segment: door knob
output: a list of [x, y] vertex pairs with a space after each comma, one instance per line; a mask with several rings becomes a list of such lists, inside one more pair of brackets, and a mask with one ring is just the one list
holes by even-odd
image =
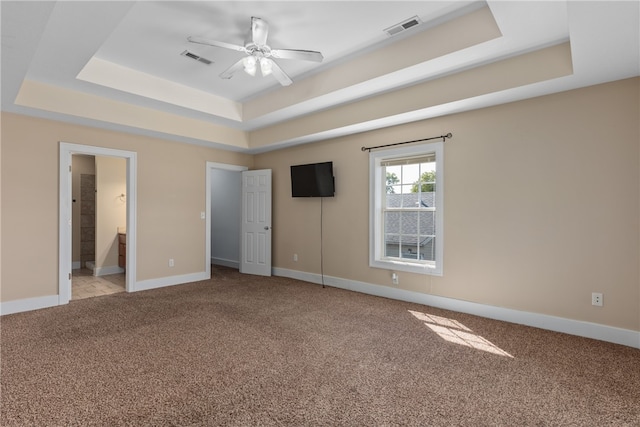
[[268, 230], [271, 228], [269, 226], [265, 226], [264, 229], [264, 230]]

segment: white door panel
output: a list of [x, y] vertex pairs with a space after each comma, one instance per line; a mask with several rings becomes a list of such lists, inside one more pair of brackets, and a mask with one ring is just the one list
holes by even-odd
[[242, 200], [241, 251], [240, 269], [241, 273], [271, 276], [271, 170], [242, 171]]

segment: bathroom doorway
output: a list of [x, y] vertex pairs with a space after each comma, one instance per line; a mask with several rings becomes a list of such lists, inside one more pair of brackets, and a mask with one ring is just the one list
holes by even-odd
[[122, 158], [75, 154], [72, 158], [72, 285], [71, 300], [76, 300], [126, 291], [126, 160]]
[[[117, 289], [115, 285], [128, 292], [135, 291], [135, 281], [136, 261], [135, 255], [136, 239], [136, 152], [73, 144], [60, 142], [60, 207], [59, 304], [67, 304], [73, 298], [72, 278], [82, 281], [94, 281], [93, 287], [106, 280], [109, 288]], [[85, 197], [81, 197], [80, 186], [81, 175], [91, 175], [95, 175], [95, 188], [91, 188], [91, 177], [85, 177]], [[81, 168], [76, 164], [78, 176], [74, 177], [73, 168], [74, 159], [85, 163]], [[95, 240], [93, 255], [90, 250], [92, 236]], [[81, 274], [73, 274], [75, 270], [86, 270]], [[74, 225], [79, 226], [85, 225], [85, 230], [77, 226], [74, 234]], [[84, 236], [85, 243], [84, 250], [81, 243]], [[91, 201], [91, 190], [96, 200]], [[84, 210], [80, 202], [84, 199], [85, 203]], [[84, 223], [81, 217], [81, 211], [84, 211]], [[92, 161], [95, 165], [93, 170], [90, 165]], [[74, 178], [77, 184], [74, 192]], [[91, 231], [92, 221], [95, 227]]]

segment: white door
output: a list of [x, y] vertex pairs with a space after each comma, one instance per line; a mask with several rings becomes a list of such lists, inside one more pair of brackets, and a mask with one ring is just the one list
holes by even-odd
[[272, 238], [271, 215], [271, 170], [242, 171], [242, 209], [240, 273], [271, 276], [271, 242]]

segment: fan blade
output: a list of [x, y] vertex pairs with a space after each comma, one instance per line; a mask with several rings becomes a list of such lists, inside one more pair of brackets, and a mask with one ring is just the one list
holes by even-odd
[[244, 68], [244, 64], [243, 62], [244, 58], [242, 58], [220, 74], [219, 76], [224, 79], [229, 79], [238, 71]]
[[212, 40], [209, 40], [197, 37], [188, 37], [189, 42], [201, 44], [218, 47], [234, 50], [246, 53], [246, 47], [229, 43]]
[[293, 82], [289, 76], [283, 71], [275, 61], [271, 61], [272, 65], [272, 70], [271, 68], [272, 73], [282, 86], [288, 86], [292, 84]]
[[269, 24], [265, 20], [255, 17], [251, 17], [251, 35], [253, 43], [258, 46], [262, 46], [266, 45], [267, 37], [268, 36]]
[[283, 59], [291, 59], [312, 61], [317, 62], [323, 62], [323, 57], [322, 53], [315, 51], [304, 50], [282, 49], [272, 49], [271, 54], [274, 58]]

